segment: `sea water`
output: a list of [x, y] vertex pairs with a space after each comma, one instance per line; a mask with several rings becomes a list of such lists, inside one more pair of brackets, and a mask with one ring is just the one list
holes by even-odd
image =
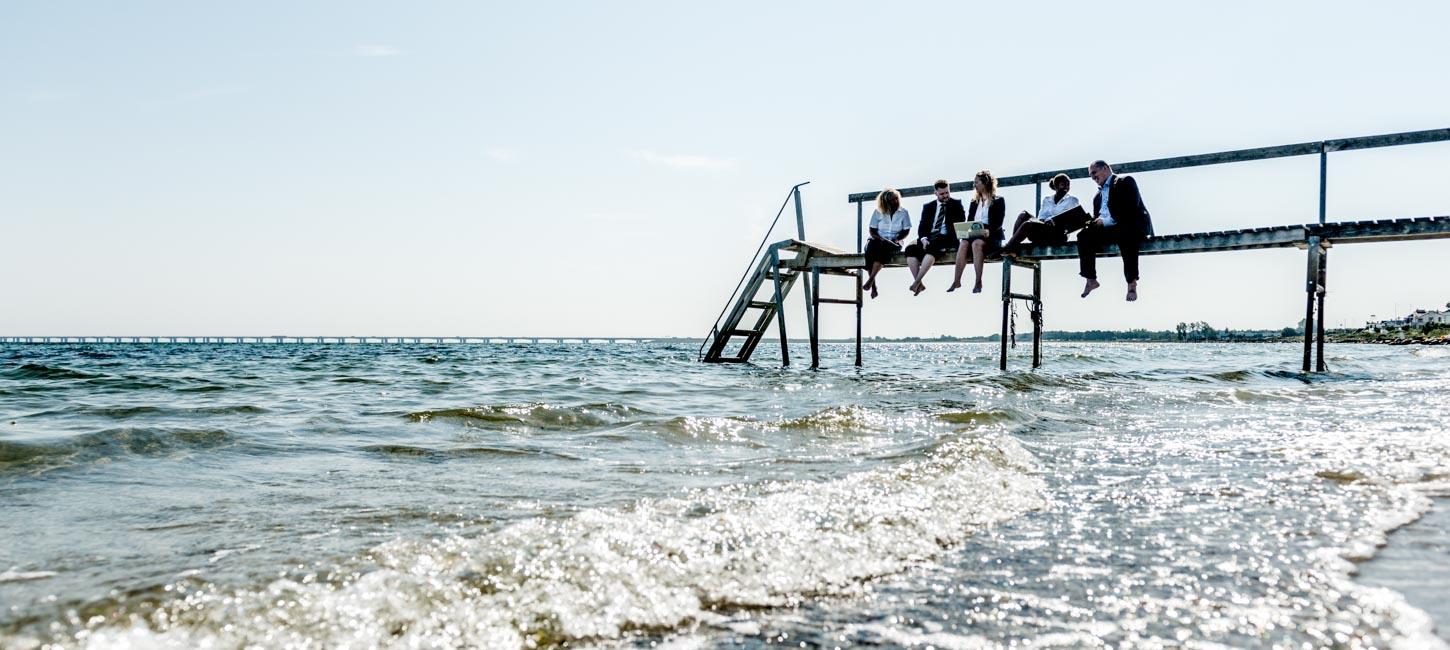
[[[777, 368], [778, 351], [763, 345], [753, 365], [700, 365], [692, 345], [591, 345], [6, 345], [0, 357], [0, 648], [161, 648], [900, 646], [1442, 647], [1432, 613], [1447, 589], [1425, 576], [1446, 575], [1444, 497], [1450, 477], [1450, 348], [1329, 345], [1329, 373], [1300, 374], [1298, 346], [1276, 344], [1048, 344], [1042, 370], [998, 372], [994, 344], [884, 344], [867, 347], [865, 368], [852, 368], [849, 346], [825, 345], [825, 369]], [[1396, 551], [1396, 535], [1432, 541]], [[1012, 366], [1029, 365], [1020, 348]]]

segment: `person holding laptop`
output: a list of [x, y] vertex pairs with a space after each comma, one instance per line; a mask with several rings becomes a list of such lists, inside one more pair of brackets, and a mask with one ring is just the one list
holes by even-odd
[[909, 212], [901, 206], [900, 192], [895, 189], [887, 188], [879, 194], [876, 200], [876, 208], [872, 214], [869, 227], [870, 236], [864, 250], [865, 266], [869, 276], [862, 288], [870, 291], [870, 297], [874, 299], [878, 296], [876, 277], [884, 265], [895, 255], [901, 251], [901, 247], [911, 232], [911, 224]]
[[1005, 216], [1005, 199], [997, 195], [997, 181], [990, 171], [981, 170], [974, 177], [975, 197], [969, 208], [965, 224], [956, 230], [962, 244], [957, 249], [954, 281], [947, 291], [953, 291], [961, 286], [961, 278], [969, 256], [973, 262], [975, 273], [974, 293], [981, 293], [983, 270], [986, 258], [1001, 249]]
[[961, 201], [951, 198], [949, 183], [945, 180], [938, 180], [933, 184], [936, 200], [923, 205], [917, 232], [917, 241], [905, 248], [908, 266], [914, 278], [910, 289], [915, 297], [925, 290], [922, 280], [937, 259], [946, 255], [957, 242], [953, 229], [954, 225], [965, 221], [966, 217]]
[[1083, 227], [1090, 218], [1082, 208], [1078, 199], [1068, 193], [1071, 185], [1070, 178], [1065, 174], [1059, 173], [1048, 184], [1054, 193], [1043, 198], [1037, 217], [1025, 211], [1019, 214], [1013, 228], [1014, 234], [1003, 248], [1003, 255], [1016, 255], [1023, 242], [1042, 245], [1061, 245], [1067, 242], [1068, 234]]

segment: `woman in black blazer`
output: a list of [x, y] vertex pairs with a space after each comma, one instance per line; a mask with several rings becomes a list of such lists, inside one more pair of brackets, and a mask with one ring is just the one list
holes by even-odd
[[988, 228], [985, 236], [971, 239], [961, 239], [956, 256], [955, 278], [948, 291], [953, 291], [961, 286], [961, 278], [969, 257], [974, 264], [975, 280], [972, 293], [981, 293], [982, 287], [983, 268], [987, 257], [998, 253], [1001, 249], [1004, 235], [1003, 226], [1006, 211], [1004, 198], [997, 196], [997, 181], [990, 171], [982, 170], [974, 178], [975, 197], [968, 207], [968, 222], [983, 220]]

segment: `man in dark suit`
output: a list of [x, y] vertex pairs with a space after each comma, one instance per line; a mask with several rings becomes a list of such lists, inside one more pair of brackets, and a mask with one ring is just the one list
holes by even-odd
[[1096, 272], [1096, 256], [1106, 245], [1117, 244], [1123, 261], [1124, 275], [1128, 285], [1126, 301], [1135, 301], [1137, 297], [1137, 282], [1139, 278], [1138, 256], [1141, 243], [1153, 234], [1151, 217], [1142, 200], [1135, 180], [1131, 177], [1116, 177], [1106, 161], [1098, 160], [1089, 165], [1089, 175], [1100, 188], [1093, 201], [1093, 220], [1078, 236], [1080, 274], [1087, 280], [1081, 297], [1085, 297], [1100, 286]]
[[946, 255], [956, 248], [958, 239], [955, 233], [954, 224], [966, 221], [966, 214], [961, 201], [950, 197], [949, 183], [945, 179], [934, 182], [936, 200], [923, 205], [917, 232], [918, 240], [905, 248], [909, 269], [914, 277], [910, 289], [916, 296], [925, 289], [921, 280], [937, 259]]

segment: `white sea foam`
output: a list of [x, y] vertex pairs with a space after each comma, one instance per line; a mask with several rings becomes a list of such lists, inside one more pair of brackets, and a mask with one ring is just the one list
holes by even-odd
[[51, 571], [20, 571], [14, 568], [0, 572], [0, 583], [39, 580], [55, 576], [58, 573]]
[[[728, 630], [730, 610], [791, 605], [817, 596], [848, 596], [866, 589], [863, 582], [933, 558], [980, 529], [1042, 506], [1045, 489], [1030, 455], [1009, 437], [993, 437], [949, 441], [928, 457], [824, 482], [786, 482], [700, 491], [685, 498], [641, 502], [629, 510], [586, 510], [567, 520], [531, 519], [483, 536], [391, 542], [375, 548], [367, 559], [375, 566], [337, 584], [283, 578], [257, 590], [229, 594], [205, 589], [164, 604], [156, 615], [132, 615], [124, 625], [110, 623], [79, 633], [77, 646], [96, 648], [167, 647], [515, 647], [618, 638], [635, 630], [687, 630], [696, 626], [717, 624]], [[922, 642], [956, 646], [957, 639], [923, 637]]]

